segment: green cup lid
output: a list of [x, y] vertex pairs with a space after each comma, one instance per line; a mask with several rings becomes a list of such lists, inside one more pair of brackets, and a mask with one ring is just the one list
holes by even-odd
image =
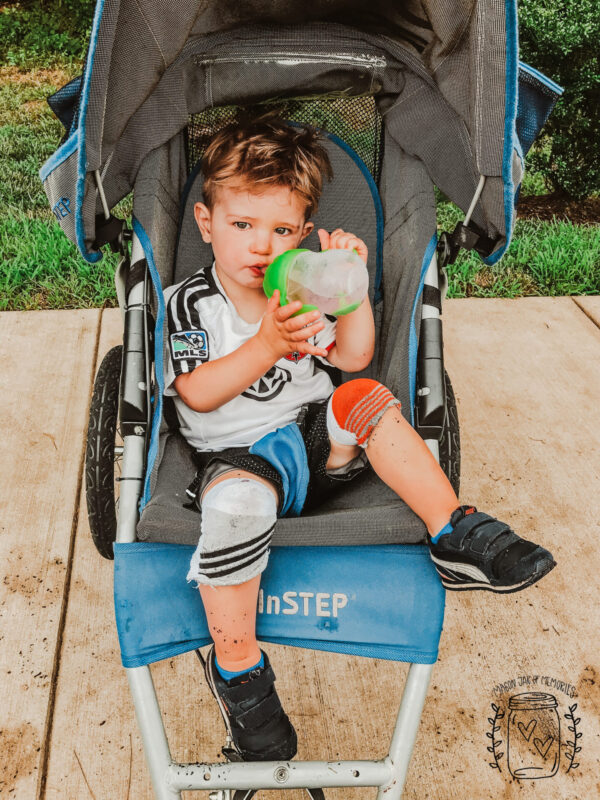
[[[263, 284], [263, 290], [269, 299], [277, 288], [280, 292], [280, 305], [284, 305], [288, 304], [287, 291], [287, 280], [289, 271], [293, 263], [298, 255], [305, 252], [310, 252], [307, 247], [298, 249], [292, 249], [285, 252], [276, 257], [267, 268], [264, 275]], [[316, 309], [316, 306], [304, 306], [293, 316], [296, 316], [307, 311]]]

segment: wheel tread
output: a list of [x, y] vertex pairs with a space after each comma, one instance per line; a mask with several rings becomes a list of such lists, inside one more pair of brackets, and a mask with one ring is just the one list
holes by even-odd
[[118, 419], [120, 377], [121, 373], [122, 346], [116, 346], [106, 353], [95, 379], [91, 402], [87, 435], [85, 473], [86, 496], [90, 529], [93, 541], [98, 551], [104, 558], [112, 559], [117, 526], [114, 484], [114, 450]]

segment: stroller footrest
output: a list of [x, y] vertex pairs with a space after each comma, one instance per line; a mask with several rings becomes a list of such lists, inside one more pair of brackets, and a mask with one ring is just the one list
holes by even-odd
[[[443, 619], [445, 594], [425, 545], [367, 545], [363, 546], [272, 547], [267, 568], [262, 576], [258, 602], [257, 636], [262, 641], [384, 659], [430, 664], [436, 662]], [[123, 666], [138, 667], [204, 646], [212, 641], [199, 591], [185, 580], [194, 547], [154, 543], [116, 544], [115, 549], [115, 609]]]

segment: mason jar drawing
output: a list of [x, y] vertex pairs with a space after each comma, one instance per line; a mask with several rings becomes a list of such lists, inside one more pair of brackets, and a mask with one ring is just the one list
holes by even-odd
[[508, 704], [510, 711], [508, 722], [507, 753], [508, 766], [511, 774], [518, 779], [534, 779], [551, 777], [558, 771], [560, 759], [560, 719], [558, 714], [556, 698], [551, 694], [540, 692], [526, 692], [509, 697]]

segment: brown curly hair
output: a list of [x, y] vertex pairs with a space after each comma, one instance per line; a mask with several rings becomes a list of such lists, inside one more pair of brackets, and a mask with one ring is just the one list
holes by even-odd
[[320, 135], [314, 128], [290, 126], [279, 118], [270, 114], [254, 119], [241, 118], [221, 129], [212, 139], [203, 157], [202, 165], [204, 202], [211, 210], [214, 205], [218, 186], [226, 184], [231, 186], [250, 187], [258, 189], [274, 186], [286, 186], [300, 194], [306, 204], [306, 220], [316, 211], [322, 190], [324, 174], [330, 181], [333, 176], [331, 165], [326, 151], [320, 142]]

